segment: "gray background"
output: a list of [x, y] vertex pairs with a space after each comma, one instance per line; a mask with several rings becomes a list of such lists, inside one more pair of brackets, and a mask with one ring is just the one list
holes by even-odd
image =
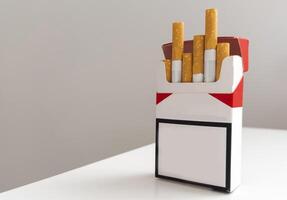
[[286, 116], [286, 106], [287, 99], [286, 90], [283, 85], [286, 81], [287, 46], [286, 41], [287, 30], [285, 20], [287, 16], [285, 1], [240, 0], [234, 1], [192, 1], [188, 0], [182, 1], [142, 1], [126, 0], [122, 1], [68, 0], [0, 0], [0, 151], [0, 191], [2, 191], [44, 178], [144, 145], [154, 141], [154, 133], [155, 69], [161, 65], [162, 54], [160, 45], [171, 40], [171, 21], [182, 20], [186, 23], [186, 39], [190, 39], [195, 34], [204, 33], [204, 8], [216, 7], [219, 11], [219, 27], [220, 35], [239, 35], [250, 39], [250, 70], [246, 77], [245, 94], [244, 125], [249, 126], [287, 129]]

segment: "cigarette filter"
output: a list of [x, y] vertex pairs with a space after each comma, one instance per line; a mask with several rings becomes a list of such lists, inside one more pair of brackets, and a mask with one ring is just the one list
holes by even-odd
[[171, 82], [171, 60], [167, 59], [165, 60], [163, 60], [163, 61], [165, 65], [166, 76], [166, 80], [169, 82]]
[[181, 77], [182, 59], [184, 44], [184, 23], [182, 22], [175, 22], [174, 24], [173, 22], [172, 41], [172, 82], [181, 82]]
[[208, 9], [206, 10], [205, 21], [205, 49], [214, 49], [216, 48], [217, 40], [217, 10], [215, 9]]
[[184, 43], [184, 23], [182, 22], [175, 22], [173, 23], [172, 38], [172, 60], [180, 60], [182, 59]]
[[203, 82], [204, 64], [204, 35], [195, 35], [193, 39], [193, 66], [192, 64], [193, 70], [193, 82]]
[[221, 67], [223, 59], [229, 56], [230, 54], [230, 44], [228, 43], [218, 43], [216, 49], [216, 80], [219, 80], [220, 76]]
[[215, 76], [216, 58], [216, 54], [217, 34], [217, 10], [215, 9], [208, 9], [207, 11], [206, 9], [205, 26], [205, 44], [204, 63], [204, 81], [207, 82], [214, 82], [215, 80]]
[[182, 73], [182, 82], [192, 82], [192, 53], [184, 53], [183, 56]]

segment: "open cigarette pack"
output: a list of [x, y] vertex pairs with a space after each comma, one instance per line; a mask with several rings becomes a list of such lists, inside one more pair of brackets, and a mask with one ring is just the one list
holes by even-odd
[[[221, 66], [220, 79], [214, 82], [176, 83], [171, 83], [166, 80], [166, 75], [164, 66], [159, 68], [157, 80], [156, 109], [156, 166], [155, 173], [156, 177], [165, 178], [173, 180], [207, 186], [214, 189], [229, 192], [233, 191], [240, 184], [241, 158], [242, 104], [243, 106], [243, 85], [244, 73], [248, 71], [248, 40], [235, 37], [218, 37], [218, 43], [229, 43], [230, 47], [230, 55], [223, 60]], [[170, 60], [172, 56], [172, 43], [162, 45], [165, 58]], [[192, 53], [193, 40], [184, 41], [184, 53]]]

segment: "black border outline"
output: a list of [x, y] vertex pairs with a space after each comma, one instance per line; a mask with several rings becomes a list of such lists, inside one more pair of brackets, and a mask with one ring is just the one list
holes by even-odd
[[[231, 138], [232, 130], [231, 128], [232, 124], [230, 123], [214, 122], [194, 121], [180, 120], [168, 119], [156, 118], [156, 136], [155, 141], [156, 139], [155, 156], [155, 177], [168, 179], [170, 180], [193, 184], [203, 186], [205, 186], [219, 191], [230, 192], [231, 172]], [[186, 125], [206, 126], [213, 127], [225, 127], [226, 129], [226, 174], [225, 187], [196, 182], [180, 179], [178, 178], [161, 175], [158, 172], [158, 149], [159, 143], [158, 139], [159, 131], [159, 123], [181, 124]]]

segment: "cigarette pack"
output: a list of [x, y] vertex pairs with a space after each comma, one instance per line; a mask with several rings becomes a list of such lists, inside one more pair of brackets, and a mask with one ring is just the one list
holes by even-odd
[[[248, 40], [235, 37], [218, 37], [218, 43], [225, 42], [230, 43], [230, 56], [225, 58], [222, 63], [220, 75], [220, 79], [216, 82], [204, 83], [171, 83], [166, 81], [164, 65], [159, 70], [157, 81], [156, 108], [156, 155], [155, 176], [158, 177], [210, 187], [210, 188], [227, 192], [231, 192], [240, 184], [241, 174], [241, 142], [242, 120], [243, 90], [243, 84], [244, 72], [248, 72]], [[165, 58], [170, 60], [171, 56], [171, 43], [162, 46]], [[184, 41], [184, 53], [192, 53], [192, 41]]]

